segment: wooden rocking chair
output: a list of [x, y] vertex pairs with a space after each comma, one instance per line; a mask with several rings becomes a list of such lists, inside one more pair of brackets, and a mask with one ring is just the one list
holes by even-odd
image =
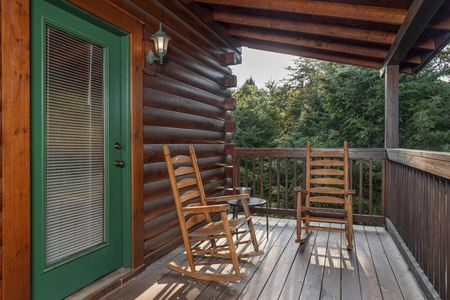
[[[302, 243], [306, 240], [312, 230], [321, 230], [341, 232], [345, 233], [347, 240], [347, 249], [353, 249], [352, 234], [353, 217], [352, 196], [356, 191], [349, 189], [348, 150], [348, 144], [344, 141], [344, 151], [335, 150], [319, 149], [316, 151], [312, 151], [309, 141], [307, 144], [306, 163], [306, 186], [303, 188], [294, 188], [297, 196], [297, 237], [296, 242]], [[323, 226], [318, 225], [318, 222], [326, 222], [342, 224], [344, 228], [340, 228]], [[301, 236], [302, 230], [305, 230], [306, 235]], [[314, 225], [309, 222], [314, 221]]]
[[[261, 255], [263, 251], [259, 250], [257, 240], [246, 199], [250, 198], [248, 194], [212, 197], [206, 198], [198, 165], [193, 146], [189, 145], [190, 155], [180, 155], [172, 157], [166, 144], [163, 148], [171, 185], [177, 210], [181, 230], [187, 256], [188, 266], [184, 266], [171, 262], [168, 267], [183, 274], [203, 280], [218, 281], [237, 281], [245, 279], [245, 274], [241, 273], [238, 259]], [[228, 220], [229, 205], [225, 202], [228, 200], [241, 200], [245, 213], [244, 217]], [[231, 265], [233, 270], [221, 275], [221, 268], [212, 272], [206, 272], [207, 266], [217, 264], [225, 266]], [[220, 214], [220, 221], [211, 221], [214, 215]], [[253, 251], [244, 253], [249, 247], [253, 246]], [[207, 206], [208, 202], [217, 204]]]

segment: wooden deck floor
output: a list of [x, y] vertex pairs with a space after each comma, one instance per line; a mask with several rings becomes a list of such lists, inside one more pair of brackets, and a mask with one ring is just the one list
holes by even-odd
[[178, 248], [151, 265], [147, 269], [103, 299], [203, 299], [207, 300], [216, 299], [262, 299], [266, 300], [281, 299], [424, 299], [421, 291], [390, 236], [382, 227], [354, 226], [354, 251], [346, 251], [344, 237], [341, 233], [314, 232], [308, 242], [301, 246], [295, 243], [295, 220], [278, 219], [274, 218], [269, 219], [269, 239], [266, 235], [265, 218], [253, 217], [260, 245], [265, 252], [264, 256], [242, 261], [242, 267], [247, 276], [246, 280], [239, 282], [213, 282], [198, 280], [176, 273], [167, 268], [166, 264], [171, 261], [182, 263], [185, 259], [183, 246]]

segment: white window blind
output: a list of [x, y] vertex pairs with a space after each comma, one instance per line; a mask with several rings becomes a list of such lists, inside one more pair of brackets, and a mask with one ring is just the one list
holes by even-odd
[[103, 138], [104, 130], [104, 101], [103, 48], [99, 47], [56, 28], [48, 26], [46, 30], [46, 264], [51, 264], [104, 242], [104, 144]]

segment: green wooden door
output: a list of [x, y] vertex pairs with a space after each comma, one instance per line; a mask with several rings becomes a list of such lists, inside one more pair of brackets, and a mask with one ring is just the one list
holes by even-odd
[[127, 177], [126, 116], [122, 109], [126, 87], [121, 70], [126, 70], [123, 55], [125, 39], [80, 17], [73, 13], [42, 0], [32, 1], [32, 113], [32, 295], [33, 299], [60, 299], [114, 270], [127, 264], [124, 260], [124, 230], [129, 226], [123, 223], [127, 197], [123, 188]]

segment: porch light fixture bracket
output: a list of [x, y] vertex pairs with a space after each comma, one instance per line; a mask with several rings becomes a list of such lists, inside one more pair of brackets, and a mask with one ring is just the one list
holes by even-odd
[[156, 61], [159, 61], [161, 65], [163, 62], [163, 58], [167, 53], [168, 44], [170, 39], [171, 39], [166, 33], [162, 31], [162, 25], [160, 22], [160, 26], [158, 31], [154, 34], [153, 34], [151, 38], [154, 42], [156, 55], [151, 50], [146, 53], [146, 59], [147, 63], [152, 64]]

